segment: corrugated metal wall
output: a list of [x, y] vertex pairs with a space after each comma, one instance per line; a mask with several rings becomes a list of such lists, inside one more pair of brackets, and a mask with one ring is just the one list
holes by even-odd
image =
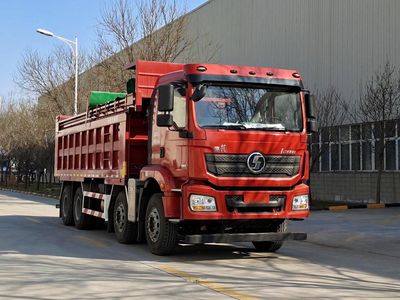
[[[202, 60], [207, 59], [211, 53], [216, 52], [211, 62], [230, 64], [266, 66], [297, 69], [303, 74], [307, 88], [323, 90], [331, 86], [335, 87], [348, 99], [358, 97], [361, 84], [387, 61], [396, 66], [400, 66], [400, 0], [211, 0], [189, 15], [188, 34], [198, 38], [193, 48], [193, 57]], [[207, 46], [210, 41], [212, 46]]]
[[[380, 68], [388, 61], [394, 66], [400, 67], [400, 0], [211, 0], [196, 10], [189, 14], [188, 35], [198, 38], [192, 48], [194, 56], [184, 59], [189, 61], [206, 59], [215, 52], [211, 62], [228, 64], [251, 65], [297, 69], [303, 74], [305, 86], [314, 91], [322, 91], [334, 86], [348, 102], [358, 98], [361, 87]], [[350, 172], [330, 173], [312, 173], [312, 189], [314, 198], [324, 200], [356, 200], [371, 201], [375, 198], [376, 176], [375, 172], [359, 173]], [[396, 183], [399, 177], [398, 171], [384, 173], [382, 199], [387, 202], [399, 201]]]

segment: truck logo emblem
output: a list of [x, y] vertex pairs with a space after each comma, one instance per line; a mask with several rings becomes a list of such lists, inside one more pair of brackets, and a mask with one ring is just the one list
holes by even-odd
[[264, 169], [266, 164], [265, 158], [261, 153], [257, 152], [254, 152], [248, 156], [247, 161], [247, 165], [250, 171], [255, 174], [261, 173]]

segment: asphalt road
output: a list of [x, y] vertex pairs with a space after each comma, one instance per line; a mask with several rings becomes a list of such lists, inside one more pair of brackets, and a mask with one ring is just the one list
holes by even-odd
[[307, 231], [310, 238], [305, 242], [287, 242], [279, 252], [272, 254], [255, 252], [250, 244], [190, 246], [179, 246], [176, 255], [168, 257], [158, 257], [149, 253], [146, 245], [123, 245], [118, 243], [113, 235], [103, 230], [80, 231], [72, 227], [63, 226], [58, 216], [58, 211], [54, 206], [55, 200], [23, 194], [0, 191], [0, 299], [118, 299], [122, 298], [163, 299], [290, 299], [307, 298], [358, 299], [363, 298], [400, 299], [400, 208], [350, 210], [343, 212], [315, 212], [307, 221], [290, 223], [291, 231]]

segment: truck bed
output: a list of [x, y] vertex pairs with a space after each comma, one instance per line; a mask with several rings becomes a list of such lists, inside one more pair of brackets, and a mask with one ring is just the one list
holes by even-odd
[[127, 98], [89, 110], [85, 113], [73, 117], [59, 116], [56, 123], [56, 131], [55, 176], [59, 176], [62, 181], [82, 181], [86, 178], [99, 178], [104, 179], [105, 183], [114, 184], [124, 184], [125, 176], [138, 177], [140, 169], [147, 164], [147, 143], [148, 139], [147, 128], [147, 119], [142, 113], [133, 111], [133, 98], [129, 95]]

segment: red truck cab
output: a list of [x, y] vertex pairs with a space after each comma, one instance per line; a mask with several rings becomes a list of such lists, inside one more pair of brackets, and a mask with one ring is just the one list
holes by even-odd
[[[136, 91], [127, 97], [124, 109], [126, 127], [124, 151], [119, 154], [118, 163], [122, 168], [116, 170], [117, 178], [80, 176], [83, 201], [78, 205], [76, 215], [82, 205], [82, 218], [87, 218], [103, 213], [102, 218], [110, 223], [108, 227], [116, 232], [117, 239], [123, 242], [146, 240], [152, 253], [162, 255], [171, 253], [177, 243], [240, 242], [251, 241], [258, 250], [275, 251], [281, 247], [283, 241], [289, 239], [302, 240], [306, 238], [306, 233], [287, 233], [287, 219], [301, 220], [309, 216], [309, 154], [307, 146], [307, 135], [316, 129], [314, 99], [303, 87], [301, 76], [297, 71], [256, 67], [203, 64], [177, 64], [139, 61], [132, 68], [136, 70]], [[70, 200], [61, 196], [61, 215], [68, 214], [68, 209], [63, 209], [69, 200], [69, 207], [77, 207], [72, 186], [68, 191]], [[84, 201], [85, 197], [92, 199], [102, 197], [103, 205], [97, 206]], [[104, 196], [92, 195], [94, 186]], [[62, 180], [69, 182], [74, 181], [73, 177], [68, 176]]]

